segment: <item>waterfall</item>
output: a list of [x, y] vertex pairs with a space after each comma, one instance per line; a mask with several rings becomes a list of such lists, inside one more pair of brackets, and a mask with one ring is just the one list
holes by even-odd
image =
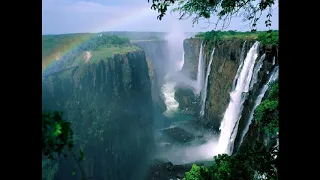
[[253, 74], [252, 80], [250, 84], [250, 90], [252, 89], [254, 85], [258, 80], [258, 74], [263, 64], [263, 62], [265, 58], [265, 54], [263, 54], [256, 65], [254, 69]]
[[248, 52], [246, 57], [241, 68], [235, 88], [230, 94], [230, 101], [224, 115], [223, 119], [221, 123], [220, 130], [221, 130], [219, 139], [218, 144], [215, 150], [215, 154], [230, 154], [230, 144], [233, 143], [234, 138], [231, 137], [237, 135], [237, 121], [239, 121], [244, 102], [246, 98], [246, 95], [249, 90], [250, 81], [252, 77], [255, 61], [258, 55], [259, 42], [255, 42]]
[[179, 71], [181, 71], [183, 67], [184, 63], [184, 50], [182, 54], [182, 59], [179, 61], [177, 61], [177, 65], [176, 72]]
[[275, 65], [275, 57], [274, 55], [272, 65]]
[[233, 81], [232, 88], [232, 90], [234, 90], [236, 85], [236, 83], [240, 74], [240, 70], [242, 69], [243, 63], [245, 56], [245, 49], [246, 41], [245, 41], [242, 47], [241, 53], [240, 56], [240, 64], [237, 70], [236, 76], [235, 77]]
[[184, 58], [185, 52], [183, 50], [182, 58], [182, 62], [181, 60], [179, 71], [181, 71], [184, 65]]
[[201, 95], [201, 107], [200, 116], [203, 116], [204, 114], [206, 100], [207, 94], [207, 90], [208, 80], [211, 70], [211, 66], [213, 58], [215, 48], [213, 48], [212, 53], [211, 53], [209, 62], [206, 73], [206, 77], [204, 85], [203, 93]]
[[201, 43], [199, 55], [198, 65], [197, 74], [197, 86], [196, 93], [199, 95], [201, 91], [203, 82], [204, 73], [203, 69], [204, 71], [204, 62], [205, 58], [203, 56], [203, 40]]
[[254, 112], [257, 107], [261, 102], [265, 94], [269, 87], [269, 85], [268, 84], [275, 81], [277, 78], [278, 80], [278, 66], [276, 66], [273, 71], [272, 71], [268, 80], [266, 84], [261, 88], [260, 92], [255, 101], [254, 104], [253, 108], [251, 109], [249, 117], [246, 125], [241, 135], [240, 139], [239, 148], [242, 142], [244, 137], [248, 130], [253, 118]]

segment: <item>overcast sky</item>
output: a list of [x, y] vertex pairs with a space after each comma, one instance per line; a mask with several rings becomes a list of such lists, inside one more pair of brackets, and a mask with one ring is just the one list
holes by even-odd
[[[156, 20], [157, 12], [150, 9], [151, 3], [148, 3], [148, 0], [42, 0], [42, 34], [59, 34], [66, 33], [89, 32], [114, 31], [170, 31], [172, 26], [178, 26], [186, 32], [191, 32], [208, 31], [213, 29], [215, 25], [208, 26], [207, 21], [202, 21], [192, 27], [192, 19], [182, 20], [181, 21], [177, 20], [177, 15], [168, 13], [162, 21]], [[242, 22], [242, 18], [235, 18], [230, 24], [228, 30], [247, 31], [251, 29], [246, 23]], [[278, 29], [278, 9], [277, 4], [273, 7], [274, 9], [272, 19], [272, 29]], [[258, 30], [265, 30], [264, 17], [258, 25]]]

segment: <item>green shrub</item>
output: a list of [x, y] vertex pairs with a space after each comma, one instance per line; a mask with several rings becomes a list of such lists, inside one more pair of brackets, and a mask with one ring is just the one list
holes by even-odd
[[261, 43], [263, 45], [267, 45], [278, 46], [279, 44], [279, 35], [278, 31], [271, 31], [267, 32], [263, 32], [259, 33], [258, 38], [258, 39]]

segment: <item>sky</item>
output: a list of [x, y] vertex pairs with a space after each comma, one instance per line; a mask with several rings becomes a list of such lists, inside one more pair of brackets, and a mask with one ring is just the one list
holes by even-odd
[[[157, 19], [158, 13], [150, 8], [152, 4], [145, 0], [42, 0], [42, 34], [54, 34], [77, 33], [93, 32], [112, 31], [149, 31], [166, 32], [170, 31], [173, 26], [178, 26], [186, 32], [194, 32], [209, 31], [213, 29], [214, 25], [212, 24], [208, 26], [208, 22], [203, 20], [193, 26], [192, 25], [192, 19], [180, 20], [177, 19], [177, 14], [172, 14], [168, 13], [161, 21]], [[249, 31], [250, 29], [246, 22], [242, 22], [242, 18], [235, 17], [231, 22], [229, 26], [226, 30]], [[273, 8], [272, 24], [271, 29], [278, 29], [278, 14], [277, 1]], [[265, 17], [257, 25], [258, 30], [267, 30], [264, 23]]]

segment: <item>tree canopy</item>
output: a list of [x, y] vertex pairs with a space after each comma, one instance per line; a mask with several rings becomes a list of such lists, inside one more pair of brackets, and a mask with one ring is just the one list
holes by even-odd
[[[168, 6], [177, 5], [177, 7], [173, 8], [172, 12], [178, 12], [180, 20], [188, 18], [193, 16], [193, 24], [198, 23], [199, 19], [205, 19], [209, 20], [211, 16], [217, 16], [218, 18], [215, 23], [217, 28], [218, 23], [221, 21], [223, 22], [223, 28], [227, 27], [233, 17], [237, 16], [243, 18], [243, 21], [248, 21], [251, 26], [252, 31], [256, 31], [257, 22], [261, 17], [263, 12], [267, 11], [265, 22], [266, 27], [271, 27], [272, 5], [275, 4], [275, 0], [152, 0], [152, 4], [151, 9], [158, 11], [159, 15], [158, 14], [157, 19], [161, 20], [164, 16], [168, 10]], [[150, 0], [147, 1], [150, 2]]]

